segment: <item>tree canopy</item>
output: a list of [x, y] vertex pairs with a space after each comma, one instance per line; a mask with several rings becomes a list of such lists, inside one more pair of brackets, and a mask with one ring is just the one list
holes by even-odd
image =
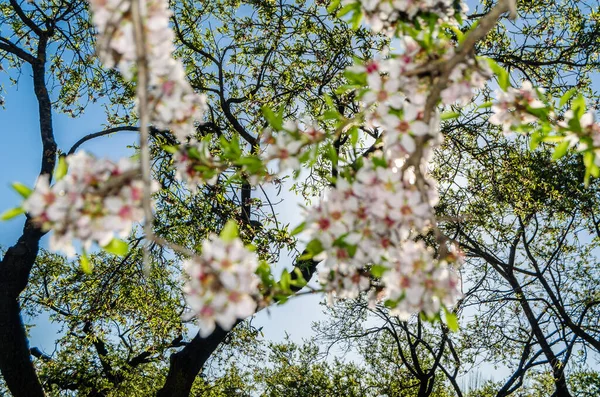
[[[600, 129], [594, 120], [599, 95], [594, 84], [600, 40], [597, 3], [581, 1], [483, 1], [465, 13], [459, 1], [420, 2], [259, 0], [101, 1], [11, 0], [0, 5], [0, 62], [6, 77], [17, 86], [30, 77], [39, 109], [40, 181], [32, 190], [20, 182], [13, 185], [25, 203], [4, 213], [3, 218], [27, 215], [21, 237], [3, 251], [0, 269], [0, 391], [17, 396], [186, 396], [190, 395], [393, 396], [591, 396], [599, 393], [600, 379], [595, 367], [600, 349], [600, 290], [597, 266], [600, 219], [598, 204]], [[310, 293], [326, 293], [328, 320], [314, 325], [315, 339], [304, 343], [266, 341], [248, 318], [258, 311]], [[53, 116], [60, 111], [77, 119], [90, 107], [103, 107], [107, 118], [71, 147], [57, 147]], [[102, 163], [82, 151], [98, 139], [125, 131], [141, 132], [133, 159]], [[29, 345], [23, 315], [34, 318], [42, 312], [61, 327], [53, 354]], [[306, 222], [291, 226], [280, 221], [281, 202], [295, 196], [306, 203]], [[469, 386], [463, 380], [481, 364], [503, 368], [507, 376]], [[81, 197], [51, 212], [52, 203], [75, 194]], [[334, 355], [336, 348], [358, 357], [358, 362]], [[40, 239], [50, 231], [51, 249], [40, 248]], [[78, 257], [58, 255], [53, 249], [78, 250]]]

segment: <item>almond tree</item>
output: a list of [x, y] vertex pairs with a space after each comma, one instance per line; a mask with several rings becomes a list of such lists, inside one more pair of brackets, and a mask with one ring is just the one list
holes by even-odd
[[[363, 17], [372, 30], [397, 39], [402, 48], [374, 58], [367, 54], [344, 72], [346, 85], [332, 89], [341, 82], [337, 58], [323, 75], [304, 74], [299, 85], [296, 76], [261, 66], [249, 54], [279, 66], [293, 58], [322, 64], [332, 60], [309, 43], [336, 23], [315, 23], [311, 15], [286, 2], [269, 3], [251, 19], [218, 6], [218, 14], [240, 22], [240, 30], [232, 29], [234, 42], [217, 38], [214, 32], [196, 37], [185, 25], [196, 26], [205, 15], [186, 5], [171, 12], [166, 1], [90, 1], [96, 35], [96, 53], [105, 68], [116, 70], [126, 83], [107, 91], [126, 99], [134, 90], [139, 126], [139, 163], [105, 161], [72, 149], [55, 164], [56, 148], [52, 137], [51, 108], [44, 70], [49, 39], [64, 26], [70, 27], [70, 4], [41, 2], [26, 7], [12, 0], [7, 15], [20, 19], [1, 47], [12, 58], [39, 68], [35, 85], [40, 104], [42, 137], [46, 146], [42, 171], [34, 189], [15, 183], [15, 190], [25, 198], [22, 205], [5, 213], [4, 219], [27, 213], [25, 233], [17, 246], [8, 249], [2, 263], [7, 272], [6, 310], [1, 310], [9, 345], [0, 345], [4, 358], [0, 366], [9, 389], [16, 395], [44, 395], [27, 356], [27, 341], [19, 315], [18, 296], [24, 288], [38, 250], [39, 237], [50, 230], [50, 248], [79, 258], [83, 273], [93, 273], [91, 250], [127, 257], [130, 246], [122, 239], [140, 221], [144, 227], [132, 235], [140, 244], [145, 273], [151, 274], [153, 249], [183, 260], [187, 280], [183, 289], [189, 313], [202, 326], [197, 336], [171, 357], [169, 371], [159, 395], [188, 395], [198, 371], [232, 328], [255, 311], [274, 303], [283, 303], [307, 285], [321, 260], [318, 287], [311, 292], [324, 292], [332, 299], [354, 298], [367, 291], [370, 304], [383, 303], [404, 320], [416, 312], [429, 322], [443, 319], [450, 328], [456, 328], [454, 306], [460, 298], [460, 282], [456, 270], [463, 260], [456, 241], [439, 228], [434, 207], [439, 201], [437, 185], [429, 173], [428, 162], [441, 141], [440, 120], [458, 117], [455, 111], [439, 114], [438, 106], [467, 107], [492, 74], [497, 76], [499, 87], [490, 122], [501, 125], [505, 132], [530, 132], [535, 145], [558, 143], [553, 156], [561, 159], [572, 146], [585, 159], [585, 183], [600, 175], [596, 154], [599, 130], [582, 97], [571, 90], [557, 103], [526, 81], [521, 88], [512, 88], [508, 73], [492, 59], [474, 56], [474, 47], [492, 31], [503, 14], [517, 15], [515, 1], [500, 1], [465, 33], [458, 28], [464, 18], [462, 6], [455, 1], [389, 2], [332, 1], [327, 10], [348, 17], [357, 30]], [[307, 214], [294, 233], [306, 233], [309, 241], [291, 273], [274, 274], [267, 255], [249, 244], [265, 225], [252, 217], [251, 188], [278, 181], [288, 171], [297, 179], [302, 169], [328, 169], [328, 191]], [[152, 165], [175, 174], [176, 188], [210, 192], [216, 184], [240, 193], [241, 215], [216, 221], [220, 234], [208, 231], [198, 240], [175, 241], [155, 217], [154, 198], [172, 199]], [[115, 384], [119, 379], [105, 360], [110, 353], [92, 336], [104, 373]], [[82, 81], [112, 81], [115, 73], [83, 73]], [[29, 32], [37, 37], [24, 45], [37, 47], [36, 58], [18, 44]], [[78, 145], [102, 135], [136, 127], [121, 126], [84, 137]], [[305, 30], [286, 44], [288, 22]], [[112, 122], [127, 121], [127, 110], [118, 108], [109, 115]], [[66, 51], [80, 61], [80, 45], [67, 40]], [[558, 395], [568, 395], [560, 373], [556, 373]], [[342, 36], [345, 59], [356, 41]], [[247, 52], [236, 51], [235, 38], [250, 42]], [[268, 86], [274, 78], [285, 86], [297, 87], [281, 91]], [[316, 103], [299, 95], [317, 89]], [[257, 19], [262, 30], [254, 37], [250, 28]], [[228, 24], [214, 29], [219, 35], [231, 32]], [[213, 41], [215, 54], [206, 53], [207, 43]], [[270, 101], [265, 104], [262, 90], [269, 88]], [[178, 61], [178, 52], [193, 56]], [[290, 240], [279, 233], [274, 242]], [[263, 27], [276, 20], [273, 30]], [[81, 331], [93, 332], [87, 323]], [[280, 48], [292, 55], [281, 57]], [[563, 121], [554, 116], [565, 111]], [[323, 68], [307, 69], [319, 73]]]

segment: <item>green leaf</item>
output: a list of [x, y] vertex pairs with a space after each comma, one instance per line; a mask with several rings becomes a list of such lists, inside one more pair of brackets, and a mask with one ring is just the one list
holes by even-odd
[[291, 280], [291, 276], [289, 272], [285, 269], [283, 269], [279, 283], [282, 290], [286, 292], [291, 292], [290, 286]]
[[350, 20], [352, 27], [353, 30], [358, 30], [362, 21], [363, 15], [364, 14], [360, 11], [356, 11], [352, 16]]
[[388, 268], [384, 266], [380, 265], [373, 265], [370, 270], [371, 274], [375, 277], [380, 278], [387, 269], [388, 271]]
[[6, 211], [0, 215], [0, 220], [2, 221], [6, 221], [11, 219], [17, 217], [17, 216], [25, 213], [24, 209], [20, 207], [16, 207], [18, 208], [13, 208]]
[[273, 286], [274, 284], [274, 279], [269, 264], [265, 261], [260, 261], [259, 265], [255, 273], [259, 276], [264, 287], [269, 288]]
[[358, 88], [363, 87], [367, 85], [367, 81], [366, 74], [364, 73], [357, 73], [350, 70], [346, 70], [345, 72], [344, 70], [344, 76], [348, 81], [351, 85], [349, 86]]
[[115, 238], [113, 238], [109, 243], [102, 247], [104, 251], [111, 253], [118, 256], [123, 256], [127, 254], [129, 250], [129, 245], [125, 241]]
[[58, 160], [58, 163], [55, 170], [54, 175], [56, 181], [58, 181], [62, 179], [67, 174], [68, 170], [68, 165], [65, 156], [60, 156]]
[[82, 254], [80, 256], [80, 264], [82, 269], [85, 274], [91, 274], [93, 270], [93, 265], [90, 260], [85, 249]]
[[18, 182], [14, 182], [11, 186], [15, 191], [25, 199], [26, 199], [32, 194], [32, 190], [28, 187]]
[[560, 97], [559, 107], [563, 107], [571, 98], [577, 91], [577, 89], [576, 88], [572, 88], [563, 94], [561, 98]]
[[557, 146], [554, 151], [552, 158], [553, 160], [557, 160], [566, 155], [570, 145], [570, 141], [565, 140]]
[[538, 132], [537, 131], [531, 134], [530, 146], [530, 150], [533, 151], [537, 148], [542, 141], [542, 135]]
[[572, 104], [572, 108], [574, 116], [573, 119], [576, 119], [578, 123], [581, 118], [585, 113], [586, 111], [586, 107], [585, 98], [580, 94], [573, 100]]
[[354, 126], [348, 131], [349, 137], [350, 135], [351, 144], [354, 148], [358, 142], [359, 138], [359, 132], [357, 127], [355, 126]]
[[373, 163], [376, 167], [388, 168], [388, 164], [386, 160], [380, 157], [374, 157], [371, 159]]
[[266, 105], [261, 109], [265, 118], [267, 121], [274, 129], [279, 131], [283, 129], [283, 122], [282, 117], [278, 114], [275, 113], [271, 108]]
[[447, 310], [446, 309], [445, 316], [446, 324], [451, 331], [456, 333], [459, 329], [459, 325], [458, 320], [456, 314]]
[[323, 245], [320, 240], [314, 239], [309, 242], [306, 246], [306, 251], [311, 255], [310, 258], [311, 260], [313, 256], [320, 254], [323, 250]]
[[493, 101], [488, 101], [478, 106], [478, 109], [491, 108], [493, 105], [494, 104]]
[[337, 14], [336, 17], [340, 18], [353, 11], [353, 9], [356, 13], [357, 8], [357, 4], [355, 3], [350, 3], [340, 9]]
[[564, 140], [564, 136], [558, 136], [555, 135], [551, 136], [545, 136], [542, 138], [541, 139], [543, 142], [556, 143], [562, 142]]
[[449, 25], [444, 26], [448, 28], [455, 34], [459, 44], [463, 44], [462, 43], [464, 39], [465, 35], [457, 26]]
[[333, 13], [338, 7], [341, 1], [342, 0], [333, 0], [327, 8], [327, 12], [329, 13]]
[[178, 148], [176, 146], [168, 145], [163, 145], [162, 148], [165, 151], [171, 154], [174, 154], [178, 152]]
[[291, 233], [292, 236], [296, 235], [300, 233], [304, 230], [306, 226], [306, 222], [302, 222], [302, 223], [294, 228]]
[[496, 75], [498, 79], [498, 83], [500, 87], [503, 91], [506, 91], [510, 85], [509, 76], [508, 72], [495, 61], [490, 58], [485, 58], [487, 61], [491, 69]]
[[460, 114], [459, 112], [445, 112], [441, 114], [441, 120], [448, 120], [457, 118], [461, 115]]
[[237, 223], [233, 220], [231, 218], [225, 225], [223, 229], [220, 234], [221, 239], [225, 241], [226, 242], [230, 242], [237, 238], [239, 236], [239, 232]]
[[583, 153], [583, 158], [584, 164], [586, 168], [585, 174], [584, 181], [585, 186], [588, 187], [591, 176], [598, 177], [600, 174], [600, 169], [595, 163], [595, 153], [592, 151], [588, 151]]
[[328, 145], [327, 147], [327, 151], [326, 156], [332, 163], [334, 167], [337, 167], [338, 161], [338, 154], [336, 151], [336, 150], [333, 145]]
[[586, 168], [590, 168], [594, 163], [594, 159], [595, 157], [593, 152], [592, 151], [588, 151], [583, 154], [583, 161]]
[[[189, 157], [195, 160], [201, 160], [202, 158], [201, 154], [198, 149], [198, 148], [194, 146], [191, 146], [187, 148], [187, 153]], [[228, 142], [225, 138], [225, 142], [228, 143]]]
[[307, 285], [307, 282], [304, 277], [301, 270], [297, 267], [294, 268], [295, 279], [292, 279], [290, 283], [291, 285], [296, 287], [298, 288], [302, 288]]
[[289, 300], [289, 296], [288, 295], [280, 294], [276, 294], [274, 297], [277, 302], [277, 303], [281, 305], [285, 303]]

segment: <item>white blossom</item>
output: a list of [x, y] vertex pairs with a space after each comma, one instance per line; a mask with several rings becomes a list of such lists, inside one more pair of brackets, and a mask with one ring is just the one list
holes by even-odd
[[213, 332], [216, 324], [226, 330], [230, 330], [238, 319], [244, 319], [254, 314], [257, 307], [255, 299], [258, 294], [258, 277], [254, 274], [258, 266], [258, 257], [246, 248], [238, 237], [227, 241], [213, 234], [202, 243], [202, 253], [198, 257], [183, 261], [183, 267], [188, 277], [184, 289], [186, 300], [194, 316], [198, 319], [200, 327], [200, 335], [204, 338]]
[[[84, 248], [88, 249], [95, 243], [102, 247], [107, 245], [115, 236], [128, 237], [134, 224], [143, 220], [144, 214], [142, 207], [143, 184], [135, 171], [137, 164], [129, 159], [123, 159], [116, 164], [106, 159], [97, 159], [83, 151], [65, 158], [69, 168], [69, 173], [50, 187], [48, 175], [41, 175], [32, 193], [23, 203], [23, 207], [29, 214], [35, 224], [45, 231], [53, 231], [50, 240], [51, 249], [65, 252], [69, 256], [75, 255], [73, 240], [80, 240]], [[151, 190], [156, 190], [158, 186], [154, 182]], [[115, 186], [111, 186], [115, 180], [119, 180]]]

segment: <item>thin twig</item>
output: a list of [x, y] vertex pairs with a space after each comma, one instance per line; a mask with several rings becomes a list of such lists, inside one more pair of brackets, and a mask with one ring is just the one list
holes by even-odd
[[151, 162], [149, 146], [149, 128], [150, 120], [149, 115], [147, 91], [148, 87], [148, 62], [146, 54], [146, 38], [144, 32], [144, 24], [141, 12], [140, 0], [131, 0], [131, 14], [134, 31], [134, 35], [136, 47], [137, 69], [137, 83], [136, 92], [138, 100], [138, 108], [140, 124], [140, 157], [142, 174], [143, 192], [142, 204], [144, 212], [144, 232], [147, 237], [147, 240], [144, 246], [144, 265], [146, 270], [149, 270], [149, 245], [153, 238], [153, 216], [151, 204], [152, 185], [151, 174]]

